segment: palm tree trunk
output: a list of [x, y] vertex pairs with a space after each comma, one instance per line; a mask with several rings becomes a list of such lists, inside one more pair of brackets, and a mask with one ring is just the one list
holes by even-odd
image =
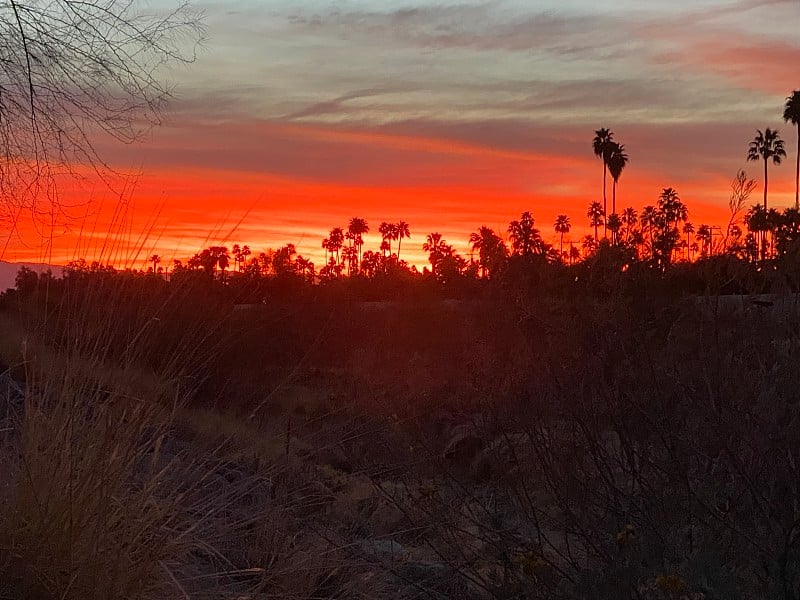
[[562, 231], [560, 235], [560, 256], [563, 261], [563, 238], [564, 232]]
[[401, 236], [399, 237], [398, 238], [398, 243], [397, 258], [398, 264], [400, 261], [400, 253], [402, 238], [402, 236]]
[[[767, 204], [768, 182], [768, 162], [766, 156], [764, 158], [764, 204], [765, 218], [767, 211]], [[762, 261], [766, 260], [767, 241], [766, 243], [766, 229], [762, 233]]]
[[[606, 187], [606, 182], [607, 164], [604, 155], [603, 160], [604, 169], [603, 178], [603, 205], [604, 217], [607, 216], [607, 210]], [[606, 237], [607, 232], [606, 227], [605, 218], [603, 223], [604, 229], [604, 237]]]
[[798, 134], [797, 152], [796, 161], [796, 195], [795, 208], [800, 211], [800, 122], [797, 126]]
[[613, 180], [612, 199], [612, 214], [616, 214], [616, 194], [617, 180], [615, 179]]

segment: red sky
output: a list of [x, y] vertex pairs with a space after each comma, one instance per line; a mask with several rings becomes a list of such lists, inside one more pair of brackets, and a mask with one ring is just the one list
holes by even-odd
[[[435, 230], [465, 253], [468, 234], [483, 224], [501, 231], [524, 210], [530, 210], [546, 237], [555, 240], [552, 223], [559, 212], [570, 216], [576, 241], [587, 231], [586, 205], [602, 198], [602, 164], [590, 151], [594, 129], [609, 126], [631, 156], [618, 189], [618, 207], [654, 204], [662, 187], [675, 187], [689, 207], [693, 223], [726, 223], [730, 180], [741, 167], [761, 183], [762, 166], [745, 163], [746, 148], [757, 127], [781, 128], [790, 158], [770, 173], [770, 205], [787, 206], [794, 200], [794, 132], [780, 120], [784, 98], [800, 85], [799, 5], [791, 0], [706, 1], [701, 3], [622, 2], [614, 10], [575, 0], [554, 4], [503, 1], [467, 4], [364, 0], [344, 8], [317, 1], [292, 2], [239, 0], [206, 5], [208, 38], [196, 64], [168, 75], [177, 91], [162, 123], [140, 144], [124, 147], [99, 138], [96, 145], [106, 162], [131, 178], [116, 177], [110, 190], [87, 174], [85, 180], [62, 183], [61, 196], [73, 219], [60, 218], [51, 238], [24, 213], [7, 239], [3, 259], [62, 262], [78, 256], [111, 258], [116, 264], [141, 266], [152, 252], [183, 259], [208, 244], [248, 244], [257, 251], [291, 242], [304, 254], [321, 263], [321, 238], [354, 215], [365, 218], [375, 232], [381, 220], [410, 222], [412, 235], [405, 258], [422, 265], [421, 243]], [[378, 246], [378, 236], [368, 236], [368, 245]]]

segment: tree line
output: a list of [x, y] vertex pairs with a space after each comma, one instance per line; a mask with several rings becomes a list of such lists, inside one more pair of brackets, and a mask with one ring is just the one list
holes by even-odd
[[[592, 233], [576, 240], [569, 237], [574, 221], [568, 214], [558, 214], [551, 226], [556, 243], [549, 243], [531, 211], [525, 211], [501, 232], [482, 225], [468, 237], [469, 255], [464, 256], [437, 231], [427, 233], [421, 246], [429, 263], [421, 269], [403, 259], [403, 242], [413, 236], [408, 221], [381, 222], [377, 228], [381, 241], [376, 249], [365, 248], [365, 237], [372, 229], [365, 218], [352, 217], [345, 227], [333, 227], [321, 243], [325, 258], [321, 266], [299, 253], [294, 243], [256, 253], [248, 245], [212, 245], [184, 261], [176, 260], [166, 269], [159, 254], [149, 256], [147, 272], [176, 278], [188, 273], [202, 273], [221, 281], [245, 277], [295, 276], [309, 283], [324, 283], [347, 277], [371, 278], [400, 274], [428, 276], [444, 283], [461, 278], [495, 278], [514, 261], [535, 261], [572, 266], [612, 249], [624, 264], [639, 263], [663, 272], [678, 262], [691, 262], [722, 255], [734, 257], [760, 267], [800, 250], [800, 90], [794, 91], [786, 100], [783, 119], [797, 127], [798, 141], [794, 206], [781, 210], [768, 207], [769, 166], [779, 166], [787, 156], [785, 145], [777, 129], [758, 130], [747, 148], [746, 159], [752, 162], [763, 162], [763, 201], [747, 206], [758, 184], [740, 169], [731, 182], [728, 223], [723, 226], [691, 222], [689, 209], [676, 188], [664, 187], [654, 201], [638, 211], [630, 206], [617, 210], [617, 187], [630, 160], [625, 145], [617, 141], [609, 128], [596, 129], [591, 144], [594, 155], [601, 159], [603, 167], [602, 201], [589, 202], [584, 221]], [[69, 272], [111, 268], [79, 260], [66, 265]], [[610, 208], [607, 190], [609, 175], [611, 180]]]

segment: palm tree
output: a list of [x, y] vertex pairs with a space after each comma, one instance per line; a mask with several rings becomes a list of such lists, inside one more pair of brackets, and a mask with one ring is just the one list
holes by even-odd
[[690, 235], [694, 233], [695, 231], [694, 227], [692, 223], [687, 221], [684, 225], [682, 231], [686, 236], [687, 259], [691, 262], [691, 250], [690, 243], [691, 245]]
[[785, 122], [790, 122], [796, 126], [798, 136], [797, 145], [796, 168], [796, 183], [795, 208], [800, 211], [800, 90], [795, 90], [787, 99], [784, 110], [783, 117]]
[[409, 224], [402, 220], [395, 224], [394, 226], [392, 238], [398, 240], [397, 259], [399, 264], [400, 258], [400, 251], [401, 247], [402, 239], [406, 238], [410, 238], [410, 233]]
[[622, 211], [622, 220], [625, 227], [625, 241], [627, 244], [630, 240], [634, 229], [638, 221], [638, 215], [635, 209], [629, 206]]
[[613, 213], [608, 216], [607, 223], [607, 227], [610, 232], [611, 230], [611, 239], [613, 244], [616, 244], [618, 236], [619, 231], [622, 226], [622, 219], [617, 213]]
[[644, 235], [645, 232], [647, 235], [650, 248], [648, 249], [652, 255], [654, 232], [657, 220], [657, 213], [656, 208], [652, 205], [648, 205], [643, 208], [641, 215], [640, 220]]
[[369, 227], [366, 220], [362, 218], [353, 217], [348, 224], [348, 233], [354, 244], [355, 244], [357, 264], [360, 264], [361, 258], [361, 253], [364, 241], [363, 240], [363, 235], [369, 232]]
[[160, 256], [156, 254], [154, 254], [149, 258], [149, 262], [152, 262], [153, 266], [152, 268], [154, 273], [158, 272], [157, 271], [157, 266], [161, 261], [162, 260]]
[[[394, 225], [390, 223], [384, 221], [379, 225], [378, 230], [381, 236], [382, 240], [381, 249], [386, 256], [386, 251], [391, 252], [391, 247], [390, 242], [393, 238]], [[389, 247], [387, 249], [384, 244], [385, 244]]]
[[658, 200], [658, 208], [663, 221], [662, 224], [664, 228], [669, 228], [677, 225], [679, 221], [686, 221], [688, 214], [688, 210], [685, 204], [681, 200], [677, 191], [673, 188], [663, 188]]
[[556, 232], [560, 235], [559, 255], [563, 258], [563, 236], [571, 230], [571, 225], [569, 217], [566, 215], [562, 214], [557, 216], [554, 224], [554, 228]]
[[535, 253], [543, 253], [543, 245], [540, 232], [534, 225], [534, 219], [529, 211], [522, 212], [520, 220], [515, 220], [511, 221], [508, 228], [508, 232], [512, 243], [512, 251], [514, 255], [529, 256]]
[[598, 201], [590, 203], [587, 213], [587, 216], [590, 220], [590, 226], [594, 228], [595, 232], [594, 236], [596, 242], [598, 239], [598, 228], [605, 223], [604, 219], [605, 213], [603, 207]]
[[747, 157], [747, 161], [753, 161], [764, 160], [764, 194], [763, 205], [765, 212], [767, 209], [768, 177], [768, 163], [771, 158], [774, 165], [780, 165], [786, 154], [783, 141], [780, 137], [778, 131], [766, 128], [764, 132], [758, 129], [756, 135], [749, 145]]
[[622, 172], [628, 163], [629, 158], [625, 151], [624, 145], [620, 144], [614, 144], [608, 159], [608, 170], [612, 177], [613, 184], [612, 189], [612, 214], [616, 212], [616, 190], [617, 184]]
[[444, 256], [444, 251], [447, 245], [439, 232], [429, 233], [422, 247], [422, 250], [429, 253], [429, 261], [431, 265], [432, 272], [435, 276], [437, 273], [437, 268], [439, 263]]
[[343, 229], [340, 227], [336, 227], [330, 231], [328, 239], [328, 249], [332, 255], [335, 255], [337, 265], [340, 264], [340, 251], [344, 244], [345, 237]]
[[588, 256], [595, 252], [598, 248], [598, 242], [597, 238], [590, 235], [586, 235], [583, 239], [581, 245], [585, 256]]
[[613, 137], [613, 132], [606, 128], [602, 128], [595, 131], [595, 136], [592, 142], [593, 151], [595, 155], [603, 160], [603, 214], [605, 215], [607, 210], [606, 189], [606, 176], [609, 158], [613, 149], [614, 144]]
[[696, 238], [700, 243], [701, 257], [706, 258], [711, 254], [712, 228], [708, 225], [702, 224], [697, 228]]
[[491, 229], [485, 226], [481, 226], [477, 232], [473, 232], [470, 236], [469, 242], [472, 250], [479, 252], [479, 263], [484, 277], [488, 276], [491, 277], [501, 268], [508, 254], [508, 250], [501, 238]]

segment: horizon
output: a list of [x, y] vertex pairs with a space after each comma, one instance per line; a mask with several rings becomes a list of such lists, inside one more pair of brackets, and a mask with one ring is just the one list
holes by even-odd
[[572, 219], [574, 240], [589, 232], [586, 205], [602, 198], [602, 163], [590, 150], [594, 130], [608, 126], [631, 157], [619, 183], [618, 208], [654, 204], [662, 188], [677, 188], [695, 225], [726, 223], [730, 181], [742, 167], [759, 184], [749, 204], [757, 203], [763, 182], [760, 165], [745, 162], [747, 146], [757, 128], [780, 129], [790, 154], [782, 167], [770, 169], [770, 206], [782, 208], [794, 203], [793, 130], [780, 119], [784, 100], [798, 85], [795, 65], [800, 63], [800, 46], [794, 30], [798, 8], [789, 0], [750, 0], [692, 3], [628, 2], [601, 8], [579, 0], [530, 7], [519, 1], [467, 3], [419, 1], [362, 2], [341, 6], [313, 0], [296, 3], [241, 1], [203, 4], [208, 37], [192, 66], [168, 74], [176, 90], [162, 121], [141, 144], [125, 146], [98, 137], [97, 150], [113, 169], [131, 175], [106, 188], [89, 172], [58, 190], [70, 219], [63, 218], [51, 232], [24, 219], [2, 240], [4, 261], [62, 263], [78, 258], [109, 258], [108, 237], [118, 262], [144, 265], [150, 253], [182, 259], [211, 244], [246, 244], [259, 251], [293, 242], [300, 253], [321, 264], [321, 242], [331, 228], [345, 225], [351, 217], [364, 217], [371, 227], [365, 246], [377, 248], [379, 222], [405, 220], [412, 226], [404, 258], [421, 267], [428, 260], [420, 248], [427, 234], [436, 231], [465, 255], [470, 232], [485, 224], [505, 236], [508, 222], [531, 210], [546, 241], [554, 241], [553, 220], [562, 212]]

